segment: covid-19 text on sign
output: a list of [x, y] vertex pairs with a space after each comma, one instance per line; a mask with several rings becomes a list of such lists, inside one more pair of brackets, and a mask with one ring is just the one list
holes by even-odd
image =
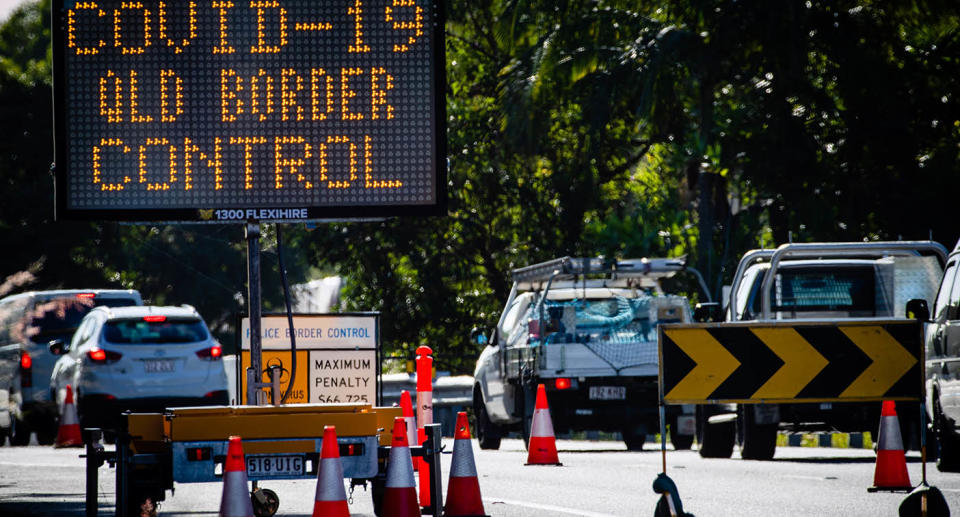
[[443, 50], [442, 16], [431, 0], [138, 0], [56, 0], [54, 30], [58, 217], [130, 220], [294, 220], [327, 217], [436, 213], [444, 203]]

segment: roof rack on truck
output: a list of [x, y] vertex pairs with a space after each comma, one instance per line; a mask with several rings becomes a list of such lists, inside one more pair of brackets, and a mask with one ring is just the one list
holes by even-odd
[[555, 281], [574, 280], [581, 279], [585, 282], [588, 277], [604, 277], [598, 282], [606, 286], [625, 286], [654, 287], [659, 279], [670, 277], [679, 272], [686, 271], [694, 274], [703, 293], [710, 302], [711, 296], [702, 275], [695, 269], [686, 265], [685, 257], [669, 258], [610, 259], [602, 257], [571, 257], [567, 256], [511, 270], [511, 275], [518, 290], [524, 291], [549, 289]]
[[[870, 242], [804, 243], [792, 243], [784, 244], [775, 249], [762, 249], [749, 251], [742, 257], [734, 276], [732, 286], [740, 285], [743, 275], [749, 267], [757, 263], [768, 262], [772, 270], [776, 271], [781, 260], [788, 258], [796, 259], [847, 258], [877, 258], [891, 256], [933, 256], [937, 258], [942, 268], [946, 263], [947, 251], [941, 244], [931, 241], [876, 241]], [[762, 299], [762, 319], [770, 319], [770, 300], [765, 295]], [[769, 294], [774, 275], [769, 275], [764, 280], [761, 292]], [[731, 289], [728, 307], [736, 307], [737, 297], [736, 289]]]

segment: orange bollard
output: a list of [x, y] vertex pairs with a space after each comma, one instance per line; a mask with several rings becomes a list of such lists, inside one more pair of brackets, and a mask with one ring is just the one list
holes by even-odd
[[[418, 444], [423, 445], [426, 440], [425, 425], [433, 424], [432, 383], [432, 350], [426, 346], [421, 346], [416, 349], [417, 395], [417, 406]], [[419, 498], [421, 507], [431, 506], [429, 469], [425, 467], [419, 469]]]

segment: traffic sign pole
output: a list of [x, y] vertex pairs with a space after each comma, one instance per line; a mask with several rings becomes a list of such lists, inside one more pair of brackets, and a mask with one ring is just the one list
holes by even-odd
[[262, 405], [266, 402], [263, 392], [264, 387], [273, 387], [274, 403], [278, 402], [276, 395], [279, 390], [279, 372], [271, 372], [271, 382], [265, 384], [262, 380], [262, 341], [261, 318], [261, 291], [260, 224], [254, 220], [246, 224], [245, 229], [247, 243], [248, 261], [248, 305], [250, 325], [250, 366], [246, 371], [246, 381], [247, 405]]

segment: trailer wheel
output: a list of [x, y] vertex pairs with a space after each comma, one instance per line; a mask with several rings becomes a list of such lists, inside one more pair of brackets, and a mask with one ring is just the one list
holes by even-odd
[[133, 492], [128, 495], [128, 504], [127, 515], [133, 517], [157, 517], [157, 504], [153, 497], [145, 492]]
[[273, 490], [267, 489], [258, 489], [259, 495], [255, 492], [251, 494], [251, 499], [255, 517], [272, 517], [277, 511], [279, 507], [279, 497]]

